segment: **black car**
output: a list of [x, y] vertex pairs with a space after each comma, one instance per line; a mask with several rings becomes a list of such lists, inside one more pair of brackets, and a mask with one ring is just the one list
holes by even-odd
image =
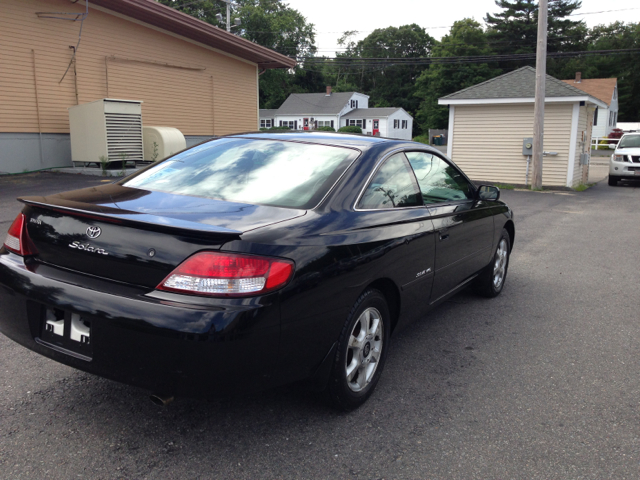
[[391, 336], [408, 323], [425, 315], [432, 307], [472, 282], [482, 295], [497, 296], [503, 288], [515, 233], [512, 212], [500, 199], [497, 187], [475, 185], [449, 160], [434, 149], [418, 143], [331, 133], [238, 134], [205, 142], [115, 183], [48, 196], [20, 198], [25, 206], [11, 226], [0, 254], [0, 331], [23, 346], [69, 366], [155, 392], [160, 400], [168, 395], [205, 396], [260, 389], [301, 380], [327, 392], [335, 405], [347, 409], [359, 406], [372, 394], [382, 372]]

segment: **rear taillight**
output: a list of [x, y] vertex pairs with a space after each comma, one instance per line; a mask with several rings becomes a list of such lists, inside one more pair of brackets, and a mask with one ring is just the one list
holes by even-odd
[[156, 289], [191, 294], [223, 297], [228, 296], [248, 296], [266, 293], [276, 290], [284, 286], [290, 279], [294, 270], [294, 265], [292, 261], [276, 258], [215, 252], [200, 252], [189, 258], [177, 267]]
[[16, 218], [10, 227], [3, 245], [10, 251], [23, 256], [32, 255], [38, 253], [29, 238], [26, 229], [26, 219], [24, 214], [20, 213]]

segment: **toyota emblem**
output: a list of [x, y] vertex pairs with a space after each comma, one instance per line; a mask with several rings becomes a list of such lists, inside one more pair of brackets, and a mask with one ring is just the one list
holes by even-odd
[[89, 238], [94, 239], [100, 236], [101, 232], [101, 227], [91, 226], [87, 228], [86, 233]]

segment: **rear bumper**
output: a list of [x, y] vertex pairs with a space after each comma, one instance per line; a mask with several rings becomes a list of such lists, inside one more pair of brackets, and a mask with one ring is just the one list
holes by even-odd
[[[10, 253], [2, 253], [0, 259], [0, 332], [29, 349], [64, 364], [111, 379], [157, 392], [194, 396], [223, 394], [264, 388], [282, 382], [272, 375], [279, 356], [280, 318], [277, 294], [247, 299], [209, 299], [149, 291], [65, 271], [31, 261]], [[47, 310], [52, 308], [79, 315], [91, 323], [91, 359], [78, 358], [42, 344], [43, 320]]]

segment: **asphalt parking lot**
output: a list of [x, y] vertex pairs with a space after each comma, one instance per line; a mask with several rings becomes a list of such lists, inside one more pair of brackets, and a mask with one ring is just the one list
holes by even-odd
[[[497, 299], [485, 300], [465, 290], [394, 339], [384, 374], [374, 396], [360, 409], [347, 415], [329, 410], [315, 395], [289, 386], [257, 395], [210, 401], [178, 399], [166, 409], [154, 406], [143, 391], [82, 373], [45, 359], [0, 336], [0, 477], [8, 479], [133, 478], [164, 479], [205, 478], [259, 479], [446, 479], [637, 479], [640, 474], [639, 362], [640, 354], [640, 273], [637, 246], [640, 234], [640, 184], [608, 187], [605, 179], [585, 192], [540, 193], [504, 190], [502, 197], [515, 211], [516, 239], [505, 290]], [[19, 195], [42, 194], [101, 183], [102, 178], [48, 174], [0, 177], [0, 227], [2, 237], [21, 206], [12, 199]]]

